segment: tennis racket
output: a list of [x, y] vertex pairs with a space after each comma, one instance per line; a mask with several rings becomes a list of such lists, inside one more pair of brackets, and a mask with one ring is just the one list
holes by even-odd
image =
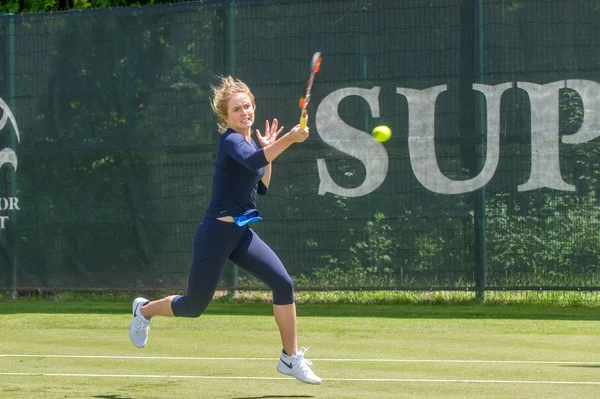
[[310, 68], [309, 77], [301, 98], [300, 97], [299, 105], [301, 109], [300, 129], [305, 129], [307, 125], [308, 119], [308, 105], [310, 101], [311, 96], [311, 92], [315, 77], [316, 73], [319, 71], [321, 63], [321, 52], [316, 52], [313, 56], [311, 61]]

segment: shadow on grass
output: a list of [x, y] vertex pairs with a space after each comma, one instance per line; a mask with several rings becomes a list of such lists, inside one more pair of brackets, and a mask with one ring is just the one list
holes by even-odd
[[[488, 305], [474, 304], [446, 305], [442, 304], [436, 305], [377, 305], [331, 304], [298, 304], [298, 317], [355, 317], [447, 319], [521, 319], [544, 320], [581, 320], [600, 321], [600, 313], [598, 309], [587, 307], [546, 307], [534, 305]], [[26, 313], [57, 314], [116, 314], [129, 315], [131, 311], [131, 303], [120, 301], [82, 301], [63, 301], [25, 300], [0, 302], [0, 315]], [[241, 304], [212, 302], [205, 314], [214, 315], [273, 316], [272, 304]]]
[[92, 398], [107, 399], [135, 399], [130, 397], [125, 397], [118, 395], [100, 395], [98, 396], [92, 396]]
[[282, 398], [280, 399], [289, 398], [312, 398], [315, 396], [303, 395], [267, 395], [263, 396], [243, 397], [235, 397], [230, 399], [277, 399]]

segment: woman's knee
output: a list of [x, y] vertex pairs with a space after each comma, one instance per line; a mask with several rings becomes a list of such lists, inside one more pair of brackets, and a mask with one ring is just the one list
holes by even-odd
[[196, 318], [200, 317], [204, 312], [208, 306], [211, 300], [198, 300], [192, 301], [189, 297], [185, 296], [179, 296], [173, 300], [172, 305], [173, 314], [177, 317]]
[[276, 284], [272, 287], [273, 295], [273, 303], [277, 305], [281, 305], [290, 304], [294, 302], [294, 286], [292, 278], [287, 274], [281, 277]]

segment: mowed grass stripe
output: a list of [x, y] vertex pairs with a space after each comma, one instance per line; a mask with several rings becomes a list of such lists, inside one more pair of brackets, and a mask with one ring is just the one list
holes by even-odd
[[[579, 365], [600, 366], [600, 362], [590, 361], [552, 361], [530, 360], [496, 360], [474, 359], [378, 359], [369, 358], [367, 359], [356, 358], [312, 358], [312, 360], [322, 362], [371, 362], [394, 363], [479, 363], [502, 364], [533, 364], [564, 365]], [[163, 360], [186, 361], [275, 361], [278, 358], [254, 357], [194, 357], [172, 356], [131, 356], [109, 355], [70, 355], [48, 354], [0, 354], [0, 358], [5, 357], [36, 358], [56, 358], [79, 359], [102, 359], [125, 360]]]
[[[0, 372], [0, 375], [7, 376], [32, 376], [54, 377], [119, 378], [157, 378], [162, 379], [166, 378], [179, 379], [198, 379], [243, 380], [285, 380], [296, 381], [291, 377], [271, 377], [249, 376], [213, 376], [191, 375], [158, 375], [136, 374], [101, 374], [83, 373], [79, 374], [73, 373], [22, 373]], [[324, 378], [323, 381], [344, 381], [367, 382], [408, 382], [439, 383], [477, 383], [500, 384], [548, 384], [571, 385], [600, 385], [599, 381], [543, 381], [521, 380], [485, 380], [467, 379], [463, 380], [455, 379], [413, 379], [391, 378]]]
[[[327, 362], [314, 360], [313, 368], [323, 379], [330, 379], [405, 380], [500, 380], [505, 381], [518, 380], [541, 381], [598, 381], [598, 372], [599, 366], [579, 364], [547, 364], [481, 363], [463, 362], [459, 363], [437, 362]], [[193, 361], [165, 360], [159, 359], [152, 361], [138, 358], [132, 359], [97, 357], [24, 357], [5, 357], [0, 360], [1, 370], [8, 372], [47, 374], [94, 374], [129, 375], [133, 371], [137, 374], [168, 375], [206, 375], [227, 377], [234, 376], [281, 377], [275, 370], [277, 359], [254, 361], [246, 359], [238, 361], [225, 360]]]

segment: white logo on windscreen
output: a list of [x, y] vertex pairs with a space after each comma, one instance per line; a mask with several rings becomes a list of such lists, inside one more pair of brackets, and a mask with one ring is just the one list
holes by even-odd
[[[20, 137], [16, 121], [12, 112], [2, 98], [0, 98], [0, 134], [10, 134], [11, 130], [10, 128], [6, 128], [8, 121], [12, 125], [17, 142], [20, 142]], [[8, 192], [6, 196], [2, 196], [2, 191], [0, 188], [0, 229], [5, 229], [10, 216], [8, 215], [9, 211], [16, 211], [20, 210], [17, 197], [10, 196]], [[14, 149], [6, 147], [0, 150], [0, 172], [12, 167], [16, 172], [18, 164], [18, 159]]]
[[[408, 128], [407, 149], [413, 173], [417, 179], [427, 190], [440, 194], [460, 194], [472, 192], [485, 186], [496, 172], [500, 155], [501, 98], [506, 90], [519, 88], [527, 93], [530, 105], [531, 157], [529, 179], [517, 187], [518, 192], [523, 192], [545, 188], [562, 191], [575, 191], [575, 185], [564, 181], [560, 167], [560, 144], [576, 145], [583, 144], [600, 137], [600, 83], [588, 80], [566, 79], [540, 85], [527, 82], [507, 82], [496, 85], [474, 84], [472, 89], [481, 93], [485, 98], [487, 119], [486, 156], [484, 165], [478, 176], [465, 180], [454, 180], [446, 176], [439, 166], [437, 159], [435, 137], [436, 103], [438, 96], [447, 89], [447, 84], [426, 88], [421, 90], [397, 87], [396, 93], [405, 97], [408, 105]], [[376, 86], [371, 89], [348, 87], [337, 90], [326, 96], [317, 108], [315, 122], [317, 132], [325, 143], [363, 162], [366, 173], [363, 183], [358, 187], [343, 187], [337, 184], [330, 175], [325, 159], [317, 159], [317, 166], [320, 180], [318, 194], [323, 195], [329, 193], [346, 197], [360, 197], [375, 191], [384, 181], [388, 173], [388, 154], [385, 145], [373, 139], [370, 133], [355, 128], [345, 123], [338, 113], [338, 106], [346, 97], [359, 96], [367, 102], [373, 117], [379, 117], [379, 101], [380, 87]], [[559, 91], [567, 88], [579, 93], [583, 106], [580, 110], [582, 122], [577, 132], [567, 135], [559, 134]]]

